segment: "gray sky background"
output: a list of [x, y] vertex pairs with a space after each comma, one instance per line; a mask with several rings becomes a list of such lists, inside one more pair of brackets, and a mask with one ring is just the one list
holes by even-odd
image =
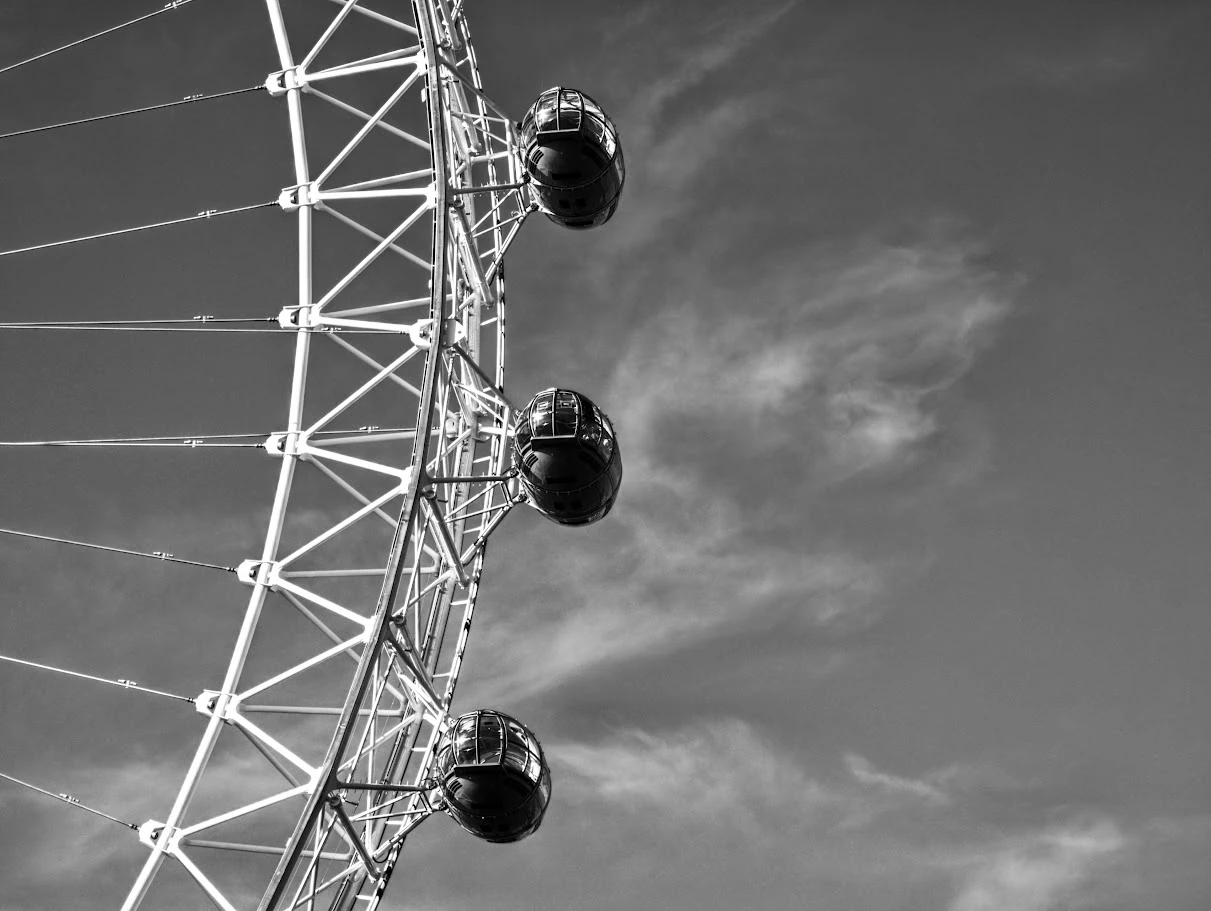
[[[457, 708], [491, 704], [515, 713], [541, 736], [555, 773], [554, 801], [540, 833], [515, 847], [479, 844], [441, 817], [419, 829], [392, 884], [390, 908], [958, 911], [1205, 911], [1211, 901], [1211, 771], [1206, 564], [1211, 534], [1208, 413], [1211, 16], [1199, 3], [560, 2], [470, 2], [471, 26], [488, 92], [519, 116], [537, 92], [557, 82], [586, 89], [616, 117], [629, 169], [623, 205], [609, 226], [582, 234], [529, 223], [509, 257], [510, 389], [518, 399], [557, 381], [590, 394], [619, 424], [627, 472], [617, 510], [593, 529], [567, 532], [531, 514], [512, 517], [494, 539]], [[275, 100], [257, 95], [0, 143], [0, 249], [270, 199], [290, 180], [285, 116]], [[0, 333], [4, 439], [275, 429], [286, 403], [289, 347], [282, 340]], [[226, 579], [1, 540], [0, 651], [191, 694], [218, 682], [245, 594]], [[272, 494], [272, 460], [219, 452], [157, 456], [5, 451], [0, 456], [0, 525], [230, 562], [255, 550]], [[291, 295], [291, 223], [270, 211], [0, 261], [4, 319], [275, 314]], [[163, 813], [201, 727], [190, 711], [0, 667], [0, 768], [137, 821]], [[0, 132], [259, 83], [276, 62], [260, 4], [198, 0], [187, 7], [46, 63], [0, 76]], [[0, 789], [0, 909], [40, 911], [109, 907], [131, 880], [144, 850], [115, 827], [6, 786]], [[155, 3], [0, 2], [0, 66], [150, 9]]]

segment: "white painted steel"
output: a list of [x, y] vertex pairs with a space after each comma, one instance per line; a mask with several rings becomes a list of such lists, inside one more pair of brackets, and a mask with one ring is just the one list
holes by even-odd
[[[133, 911], [147, 898], [165, 861], [175, 862], [211, 901], [224, 911], [377, 908], [409, 834], [436, 809], [429, 775], [435, 745], [445, 728], [476, 605], [487, 538], [520, 497], [508, 463], [508, 430], [513, 410], [504, 394], [504, 253], [532, 206], [522, 180], [514, 125], [484, 96], [461, 2], [414, 0], [410, 26], [399, 2], [390, 16], [343, 0], [297, 63], [279, 0], [266, 0], [280, 67], [265, 83], [287, 105], [295, 183], [281, 192], [280, 206], [296, 220], [298, 240], [297, 303], [282, 313], [281, 329], [296, 336], [288, 413], [264, 449], [282, 462], [261, 556], [243, 563], [236, 577], [252, 589], [221, 686], [196, 698], [204, 731], [168, 815], [140, 827], [140, 838], [151, 850], [122, 908]], [[321, 161], [303, 130], [306, 111], [347, 119], [349, 137]], [[370, 54], [344, 38], [353, 25], [387, 33], [402, 46]], [[232, 756], [251, 756], [264, 766], [238, 783], [224, 780]], [[265, 618], [286, 613], [302, 618], [310, 634], [283, 636]], [[250, 866], [266, 856], [277, 864], [250, 890]], [[368, 114], [366, 97], [389, 78], [397, 82]], [[360, 422], [365, 433], [324, 431], [328, 425]], [[350, 240], [362, 244], [359, 253], [332, 269]], [[319, 238], [320, 229], [343, 232], [340, 246]], [[403, 428], [415, 408], [415, 428], [376, 433], [379, 427]]]

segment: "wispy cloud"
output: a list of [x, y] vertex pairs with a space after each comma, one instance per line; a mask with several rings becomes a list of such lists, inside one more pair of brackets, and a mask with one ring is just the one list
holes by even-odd
[[[617, 293], [618, 270], [606, 268], [622, 259], [644, 258], [654, 243], [664, 250], [674, 235], [683, 233], [688, 211], [708, 204], [715, 194], [702, 191], [714, 181], [712, 170], [745, 143], [745, 131], [776, 113], [775, 95], [768, 84], [741, 75], [747, 70], [746, 56], [760, 53], [761, 43], [797, 4], [789, 3], [747, 5], [742, 9], [729, 4], [704, 5], [689, 19], [673, 9], [655, 3], [644, 6], [640, 15], [622, 15], [610, 51], [611, 64], [626, 73], [613, 81], [640, 79], [644, 88], [614, 106], [612, 114], [619, 126], [627, 164], [627, 179], [616, 226], [594, 237], [592, 260], [587, 263], [604, 289]], [[721, 92], [715, 84], [727, 85]]]
[[[671, 731], [616, 730], [597, 743], [555, 742], [548, 747], [564, 798], [585, 806], [578, 814], [643, 814], [646, 832], [637, 839], [686, 838], [709, 856], [727, 844], [780, 869], [785, 882], [832, 882], [835, 888], [856, 888], [859, 895], [878, 896], [894, 883], [916, 885], [921, 896], [936, 896], [930, 907], [945, 907], [950, 911], [1043, 911], [1083, 907], [1099, 898], [1120, 899], [1131, 892], [1130, 880], [1121, 876], [1141, 838], [1156, 839], [1141, 828], [1129, 830], [1113, 817], [1070, 811], [1059, 821], [997, 827], [970, 815], [965, 807], [986, 779], [959, 763], [912, 778], [887, 772], [856, 753], [844, 754], [842, 771], [819, 759], [810, 770], [802, 758], [739, 719], [727, 718], [693, 723]], [[926, 903], [901, 905], [890, 891], [881, 907], [927, 907]]]
[[[926, 459], [950, 389], [967, 371], [1009, 309], [1012, 282], [980, 265], [980, 246], [939, 232], [908, 246], [862, 241], [848, 250], [808, 250], [749, 291], [761, 301], [760, 311], [736, 310], [729, 291], [695, 285], [640, 324], [625, 344], [604, 399], [619, 428], [626, 474], [619, 505], [600, 531], [566, 537], [560, 544], [558, 605], [534, 602], [510, 609], [509, 622], [482, 630], [490, 644], [477, 657], [477, 677], [490, 681], [494, 692], [514, 697], [548, 689], [607, 663], [662, 654], [741, 627], [767, 628], [785, 620], [843, 628], [866, 625], [877, 615], [887, 578], [905, 569], [901, 556], [874, 558], [815, 533], [809, 516], [819, 494], [866, 471], [889, 477]], [[510, 562], [531, 565], [537, 556], [517, 545]], [[604, 534], [612, 560], [599, 559]], [[514, 660], [524, 654], [542, 655], [541, 662]]]
[[1009, 78], [1047, 88], [1077, 92], [1108, 87], [1164, 66], [1168, 59], [1184, 57], [1186, 42], [1203, 31], [1208, 20], [1205, 3], [1178, 3], [1174, 4], [1143, 4], [1118, 10], [1118, 16], [1103, 17], [1078, 15], [1066, 22], [1061, 18], [1052, 31], [1036, 30], [1029, 39], [1007, 55]]
[[773, 548], [733, 551], [727, 522], [707, 515], [701, 535], [668, 537], [655, 527], [630, 527], [615, 557], [627, 567], [622, 573], [603, 566], [590, 547], [569, 547], [560, 555], [559, 570], [579, 580], [561, 588], [557, 597], [517, 604], [510, 610], [507, 624], [486, 626], [477, 634], [475, 679], [497, 699], [516, 699], [553, 689], [609, 664], [637, 658], [652, 658], [754, 622], [768, 624], [783, 616], [798, 613], [826, 623], [871, 598], [879, 583], [872, 568], [844, 554], [804, 555]]
[[1169, 27], [1153, 27], [1140, 30], [1112, 29], [1098, 30], [1061, 48], [1024, 50], [1011, 56], [1009, 62], [1010, 73], [1016, 79], [1046, 87], [1073, 90], [1087, 90], [1118, 81], [1139, 72], [1153, 63], [1160, 46], [1168, 36]]
[[712, 821], [724, 826], [742, 815], [752, 831], [764, 827], [769, 835], [810, 829], [821, 833], [862, 828], [881, 815], [898, 811], [914, 814], [943, 812], [972, 792], [988, 777], [959, 762], [913, 779], [878, 769], [868, 759], [849, 751], [842, 756], [843, 775], [824, 757], [818, 757], [813, 769], [799, 755], [768, 737], [759, 727], [734, 717], [706, 719], [656, 733], [635, 728], [611, 729], [599, 742], [555, 741], [547, 746], [556, 771], [575, 801], [605, 801], [632, 812], [658, 809], [661, 819]]
[[668, 107], [732, 64], [737, 57], [762, 39], [796, 4], [795, 0], [778, 4], [753, 4], [742, 9], [726, 6], [705, 10], [691, 22], [671, 11], [663, 18], [658, 15], [659, 3], [647, 4], [644, 15], [631, 18], [627, 23], [626, 32], [645, 31], [662, 33], [664, 53], [657, 61], [646, 56], [638, 60], [630, 53], [623, 62], [628, 66], [659, 64], [645, 85], [645, 90], [627, 109], [627, 121], [631, 123], [640, 144], [646, 145], [662, 125], [675, 118], [668, 115]]
[[1106, 870], [1129, 845], [1129, 839], [1113, 821], [1103, 820], [1068, 823], [1015, 839], [990, 851], [962, 876], [957, 894], [950, 906], [950, 911], [1049, 911], [1058, 907], [1073, 908], [1085, 906], [1085, 892], [1100, 873]]
[[894, 795], [902, 795], [935, 804], [947, 804], [951, 798], [937, 782], [945, 778], [946, 774], [934, 774], [921, 779], [907, 778], [876, 769], [870, 761], [855, 753], [846, 753], [844, 760], [847, 770], [857, 783]]
[[626, 404], [622, 424], [642, 448], [655, 449], [670, 417], [690, 415], [712, 421], [717, 428], [747, 437], [746, 449], [798, 445], [804, 467], [817, 474], [823, 466], [831, 477], [894, 463], [937, 429], [936, 397], [962, 378], [1008, 311], [1015, 281], [982, 266], [980, 246], [944, 226], [928, 226], [918, 242], [895, 246], [869, 238], [844, 249], [808, 249], [745, 293], [761, 303], [752, 313], [735, 307], [733, 293], [694, 287], [691, 298], [662, 310], [637, 331], [615, 375], [611, 398]]
[[604, 742], [593, 744], [562, 742], [552, 744], [548, 750], [574, 801], [603, 800], [631, 811], [650, 813], [678, 828], [694, 820], [721, 827], [742, 824], [750, 837], [766, 839], [794, 820], [796, 826], [807, 824], [840, 798], [808, 775], [805, 770], [751, 726], [737, 719], [718, 719], [658, 735], [635, 729], [616, 731]]

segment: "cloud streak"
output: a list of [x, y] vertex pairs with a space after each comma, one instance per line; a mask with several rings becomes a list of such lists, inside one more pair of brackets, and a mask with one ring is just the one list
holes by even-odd
[[845, 766], [856, 782], [894, 796], [905, 796], [918, 799], [931, 804], [948, 804], [951, 798], [941, 787], [932, 780], [943, 776], [934, 775], [924, 779], [913, 779], [895, 775], [876, 769], [870, 761], [855, 753], [847, 753], [844, 758]]
[[[810, 519], [817, 498], [865, 472], [894, 480], [929, 457], [932, 438], [943, 431], [943, 408], [952, 387], [965, 375], [1010, 309], [1011, 282], [980, 265], [980, 246], [938, 232], [907, 246], [865, 240], [848, 249], [805, 249], [800, 261], [751, 289], [762, 303], [761, 314], [736, 311], [726, 290], [693, 286], [638, 326], [624, 346], [605, 397], [619, 430], [626, 472], [618, 507], [599, 531], [564, 538], [550, 578], [560, 580], [556, 602], [541, 588], [510, 610], [508, 625], [485, 624], [477, 642], [476, 673], [502, 699], [544, 692], [610, 663], [657, 656], [742, 629], [767, 629], [789, 620], [801, 627], [862, 628], [877, 618], [888, 581], [905, 570], [902, 556], [872, 558], [817, 533]], [[541, 535], [510, 549], [509, 565], [534, 565]], [[601, 561], [602, 534], [613, 558]], [[518, 655], [542, 656], [540, 661], [514, 660]]]
[[658, 733], [618, 729], [596, 743], [557, 741], [548, 747], [564, 798], [583, 806], [578, 815], [622, 814], [643, 816], [648, 825], [634, 851], [649, 839], [687, 840], [706, 855], [739, 849], [790, 881], [819, 883], [822, 877], [867, 896], [887, 894], [889, 908], [896, 889], [911, 883], [919, 894], [937, 896], [932, 906], [955, 911], [1051, 911], [1059, 907], [1083, 907], [1093, 896], [1119, 896], [1125, 881], [1115, 878], [1139, 839], [1110, 817], [1072, 812], [1067, 819], [1024, 826], [1011, 832], [993, 830], [965, 813], [964, 804], [980, 790], [979, 779], [957, 764], [913, 779], [884, 771], [856, 753], [844, 754], [842, 770], [810, 769], [800, 759], [749, 724], [734, 718], [717, 718]]
[[678, 821], [709, 820], [720, 825], [731, 824], [738, 815], [747, 818], [751, 835], [764, 828], [772, 839], [778, 833], [861, 829], [883, 813], [902, 812], [918, 818], [946, 811], [982, 785], [971, 769], [958, 763], [912, 778], [877, 769], [871, 761], [851, 751], [842, 754], [842, 771], [821, 757], [810, 768], [800, 757], [767, 735], [756, 725], [734, 717], [716, 717], [657, 732], [632, 727], [610, 730], [599, 742], [553, 741], [547, 748], [562, 785], [575, 801], [604, 801], [630, 812], [658, 811], [660, 819]]
[[[749, 725], [733, 717], [703, 723], [658, 735], [635, 729], [616, 731], [606, 741], [596, 744], [565, 742], [552, 744], [549, 750], [558, 772], [565, 777], [572, 800], [602, 800], [630, 811], [649, 814], [675, 827], [702, 823], [722, 829], [740, 824], [749, 840], [776, 841], [775, 828], [805, 824], [836, 803], [839, 796], [810, 777], [802, 768]], [[771, 814], [781, 820], [776, 827], [767, 825]]]
[[1070, 908], [1085, 907], [1089, 889], [1098, 877], [1129, 846], [1129, 840], [1113, 821], [1095, 820], [1054, 827], [1010, 842], [989, 852], [988, 856], [977, 861], [963, 877], [949, 911], [1049, 911], [1058, 907]]
[[671, 415], [690, 416], [735, 426], [748, 438], [748, 448], [799, 446], [800, 456], [819, 466], [823, 455], [830, 478], [896, 462], [938, 428], [935, 399], [964, 376], [1009, 310], [1014, 282], [980, 265], [980, 245], [949, 235], [945, 226], [932, 228], [917, 243], [893, 246], [870, 238], [843, 250], [804, 249], [798, 261], [746, 292], [762, 303], [759, 316], [735, 309], [733, 296], [695, 288], [690, 299], [662, 310], [636, 333], [616, 372], [611, 397], [626, 404], [622, 423], [645, 456], [659, 445], [659, 435]]

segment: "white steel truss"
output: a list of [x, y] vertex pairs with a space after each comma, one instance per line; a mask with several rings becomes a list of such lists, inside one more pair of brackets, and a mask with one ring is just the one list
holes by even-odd
[[[503, 392], [505, 310], [503, 256], [532, 206], [521, 172], [515, 124], [484, 95], [460, 0], [417, 0], [382, 13], [353, 0], [309, 1], [333, 14], [297, 60], [279, 0], [266, 0], [281, 68], [265, 81], [289, 112], [295, 178], [278, 202], [298, 223], [297, 299], [278, 318], [282, 331], [296, 335], [286, 423], [263, 444], [281, 463], [264, 546], [235, 576], [252, 590], [222, 684], [195, 700], [206, 726], [175, 800], [162, 820], [144, 823], [138, 837], [151, 850], [122, 908], [139, 908], [164, 861], [176, 862], [220, 910], [377, 908], [408, 834], [437, 809], [430, 772], [434, 748], [445, 727], [475, 608], [488, 537], [520, 498], [509, 464], [507, 439], [513, 409]], [[267, 776], [250, 776], [234, 797], [202, 797], [217, 774], [215, 756], [232, 742], [263, 760]], [[347, 126], [347, 137], [335, 152], [308, 143], [303, 117], [321, 109]], [[312, 634], [276, 640], [265, 626], [270, 610], [295, 612]], [[366, 55], [364, 43], [344, 37], [356, 28], [392, 38], [387, 49]], [[275, 864], [250, 892], [246, 872], [257, 857]], [[254, 665], [249, 654], [268, 639], [270, 659]], [[331, 425], [365, 421], [358, 432], [332, 435]], [[341, 243], [330, 246], [316, 236], [321, 229], [340, 233]], [[304, 476], [320, 493], [303, 493]], [[398, 429], [415, 408], [411, 429]]]

